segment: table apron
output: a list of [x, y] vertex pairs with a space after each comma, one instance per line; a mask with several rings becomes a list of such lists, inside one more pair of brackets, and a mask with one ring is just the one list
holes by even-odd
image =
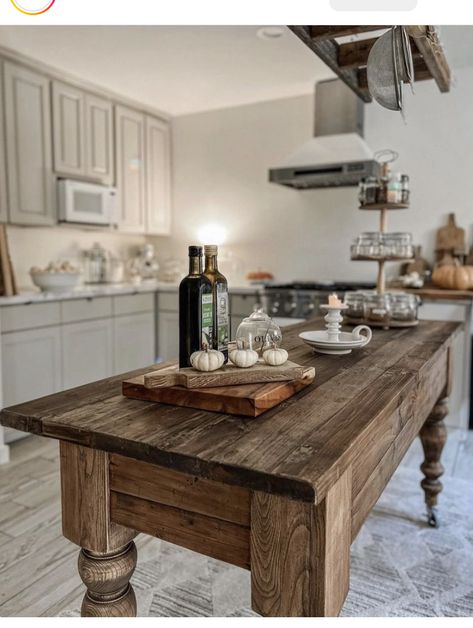
[[412, 443], [417, 436], [439, 398], [448, 392], [451, 362], [450, 351], [446, 349], [433, 363], [429, 363], [420, 371], [416, 385], [389, 417], [385, 417], [379, 424], [384, 429], [380, 431], [373, 430], [366, 446], [353, 461], [352, 512], [352, 539], [355, 538], [363, 523], [376, 503]]

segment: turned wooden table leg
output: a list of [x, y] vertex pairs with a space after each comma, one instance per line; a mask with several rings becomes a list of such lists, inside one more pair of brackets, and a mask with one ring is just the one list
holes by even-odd
[[101, 554], [82, 549], [79, 556], [78, 567], [81, 578], [87, 588], [82, 604], [81, 613], [82, 617], [136, 617], [136, 599], [133, 589], [129, 583], [130, 578], [136, 566], [137, 554], [135, 545], [132, 540], [128, 545], [114, 553]]
[[348, 469], [330, 490], [321, 503], [316, 505], [292, 500], [276, 495], [255, 492], [252, 497], [251, 512], [251, 574], [252, 608], [263, 616], [284, 617], [338, 616], [349, 589], [349, 567], [351, 536], [351, 469]]
[[437, 402], [421, 430], [419, 435], [421, 440], [424, 452], [424, 461], [421, 465], [421, 470], [425, 477], [422, 481], [421, 484], [425, 494], [425, 500], [427, 508], [428, 524], [432, 527], [438, 527], [439, 523], [436, 508], [439, 494], [442, 490], [443, 486], [439, 479], [444, 474], [444, 468], [440, 460], [447, 436], [444, 420], [448, 413], [448, 397], [443, 397]]
[[112, 522], [110, 516], [109, 457], [106, 452], [91, 449], [65, 442], [60, 442], [61, 464], [62, 528], [65, 537], [82, 548], [79, 556], [78, 567], [81, 578], [87, 588], [83, 601], [81, 612], [82, 616], [113, 617], [126, 617], [135, 616], [137, 611], [135, 595], [129, 582], [136, 565], [137, 555], [135, 544], [132, 540], [136, 535], [135, 531]]

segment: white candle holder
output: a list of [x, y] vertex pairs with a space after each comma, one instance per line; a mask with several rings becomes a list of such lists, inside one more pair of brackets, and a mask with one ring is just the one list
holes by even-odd
[[349, 307], [342, 303], [339, 305], [321, 305], [320, 308], [323, 311], [328, 311], [324, 319], [326, 322], [327, 334], [329, 342], [339, 342], [339, 338], [341, 330], [341, 324], [343, 320], [343, 317], [340, 312], [345, 310]]

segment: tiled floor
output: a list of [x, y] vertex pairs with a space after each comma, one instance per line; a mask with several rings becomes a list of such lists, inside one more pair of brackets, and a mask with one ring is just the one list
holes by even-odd
[[[84, 590], [76, 570], [77, 548], [61, 536], [58, 460], [58, 442], [33, 436], [13, 444], [11, 451], [11, 463], [0, 467], [0, 616], [54, 616], [79, 606]], [[467, 480], [472, 480], [473, 442], [473, 432], [468, 433], [456, 430], [450, 432], [443, 458], [446, 475]], [[160, 541], [141, 535], [137, 540], [139, 564], [149, 562], [161, 552]], [[416, 440], [401, 465], [406, 468], [418, 468], [422, 458], [420, 443]]]

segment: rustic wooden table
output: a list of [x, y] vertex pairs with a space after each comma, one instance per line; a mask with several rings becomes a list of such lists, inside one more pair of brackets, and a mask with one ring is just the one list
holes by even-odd
[[372, 343], [363, 350], [341, 357], [315, 355], [297, 338], [299, 332], [322, 324], [314, 321], [290, 328], [284, 339], [293, 361], [317, 368], [315, 384], [255, 420], [215, 413], [161, 405], [121, 397], [123, 375], [3, 410], [0, 417], [4, 425], [60, 440], [63, 535], [81, 547], [78, 570], [87, 589], [81, 609], [84, 616], [133, 616], [136, 612], [135, 596], [129, 581], [137, 561], [133, 539], [138, 532], [152, 535], [201, 553], [251, 570], [252, 607], [264, 616], [330, 616], [339, 614], [349, 587], [350, 545], [412, 441], [420, 433], [425, 455], [422, 484], [432, 525], [443, 469], [439, 458], [446, 438], [444, 423], [450, 376], [450, 346], [459, 324], [444, 322], [423, 322], [415, 329], [375, 331]]

